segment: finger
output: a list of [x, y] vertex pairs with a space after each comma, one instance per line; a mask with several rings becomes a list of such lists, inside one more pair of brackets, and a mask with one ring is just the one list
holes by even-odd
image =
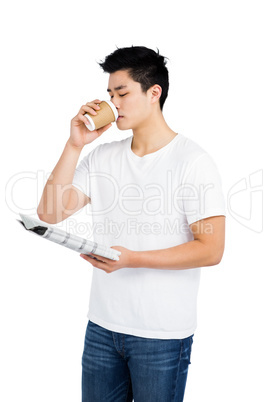
[[91, 258], [94, 258], [102, 262], [107, 263], [111, 263], [112, 260], [108, 258], [101, 256], [97, 255], [97, 254], [89, 253], [88, 255], [93, 257]]
[[92, 102], [87, 102], [86, 105], [83, 106], [85, 106], [93, 108], [95, 110], [100, 110], [100, 105], [99, 107], [100, 101], [97, 100]]
[[90, 124], [89, 123], [89, 121], [88, 118], [84, 115], [86, 114], [81, 114], [80, 112], [77, 116], [77, 119], [82, 122], [86, 125]]
[[112, 125], [110, 122], [109, 124], [97, 130], [98, 134], [100, 135], [111, 127], [112, 127]]
[[88, 254], [86, 255], [81, 254], [80, 256], [85, 259], [89, 259], [87, 258], [93, 259], [97, 259], [97, 258], [93, 256]]
[[102, 262], [101, 261], [91, 257], [87, 255], [80, 254], [81, 257], [87, 261], [93, 266], [96, 268], [104, 270], [106, 273], [110, 273], [111, 272], [108, 268], [106, 263]]
[[83, 105], [80, 109], [79, 113], [82, 114], [88, 113], [94, 115], [96, 115], [97, 114], [97, 110], [99, 110], [97, 105], [94, 107], [86, 105]]
[[99, 258], [101, 257], [89, 254], [86, 255], [82, 254], [80, 256], [90, 262], [92, 262], [92, 260], [98, 261], [101, 262], [105, 263], [104, 262], [104, 261]]
[[97, 105], [102, 102], [100, 101], [102, 100], [96, 99], [94, 101], [88, 102], [85, 104], [89, 105], [96, 104]]
[[118, 260], [116, 260], [109, 258], [97, 255], [98, 254], [88, 253], [92, 256], [106, 263], [107, 264], [114, 265], [116, 264]]

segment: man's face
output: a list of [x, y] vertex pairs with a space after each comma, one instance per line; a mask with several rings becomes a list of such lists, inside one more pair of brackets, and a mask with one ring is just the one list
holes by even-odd
[[118, 111], [119, 116], [117, 122], [117, 127], [121, 130], [131, 129], [134, 130], [143, 125], [150, 115], [152, 109], [150, 99], [150, 89], [146, 93], [142, 91], [140, 83], [136, 82], [130, 77], [128, 72], [124, 70], [121, 70], [114, 73], [110, 74], [108, 85], [108, 92], [110, 95], [111, 99]]

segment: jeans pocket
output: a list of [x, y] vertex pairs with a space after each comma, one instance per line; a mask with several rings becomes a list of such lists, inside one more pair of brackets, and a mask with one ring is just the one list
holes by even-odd
[[189, 350], [189, 364], [191, 364], [191, 355], [192, 351], [193, 339], [194, 335], [192, 335], [191, 337], [190, 335]]
[[191, 364], [191, 354], [192, 350], [193, 338], [194, 335], [191, 336], [182, 340], [182, 358], [186, 360], [187, 360], [188, 365]]

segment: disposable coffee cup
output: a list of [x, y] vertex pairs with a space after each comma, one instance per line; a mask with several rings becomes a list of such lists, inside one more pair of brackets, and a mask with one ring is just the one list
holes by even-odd
[[96, 111], [97, 115], [89, 115], [87, 112], [85, 115], [89, 122], [86, 126], [90, 131], [93, 131], [103, 127], [108, 124], [116, 121], [118, 117], [118, 113], [116, 108], [112, 102], [110, 101], [103, 101], [99, 104], [100, 110]]

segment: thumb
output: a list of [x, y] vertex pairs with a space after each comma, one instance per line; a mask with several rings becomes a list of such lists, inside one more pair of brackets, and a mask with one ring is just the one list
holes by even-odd
[[100, 128], [101, 129], [95, 130], [99, 133], [97, 134], [100, 135], [111, 127], [112, 127], [112, 125], [110, 122], [109, 124], [105, 126]]

